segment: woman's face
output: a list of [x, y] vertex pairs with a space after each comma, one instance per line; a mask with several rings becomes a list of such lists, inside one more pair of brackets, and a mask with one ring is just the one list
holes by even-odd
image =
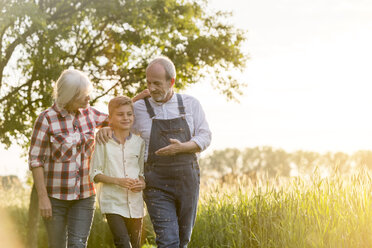
[[86, 90], [69, 103], [67, 104], [65, 108], [70, 112], [75, 112], [79, 110], [77, 109], [83, 108], [83, 109], [88, 107], [90, 98], [89, 92], [90, 91]]

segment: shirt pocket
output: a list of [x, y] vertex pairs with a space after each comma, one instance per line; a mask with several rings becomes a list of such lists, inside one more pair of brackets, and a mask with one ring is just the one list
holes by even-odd
[[70, 162], [73, 157], [75, 156], [76, 152], [76, 143], [74, 138], [73, 135], [65, 134], [59, 133], [61, 134], [54, 134], [50, 136], [51, 148], [51, 153], [52, 159], [56, 162]]
[[125, 153], [125, 160], [127, 161], [131, 160], [129, 161], [134, 162], [138, 163], [140, 153], [139, 155], [139, 152], [134, 152], [133, 151]]
[[95, 139], [94, 134], [92, 131], [88, 131], [88, 132], [83, 133], [84, 137], [84, 155], [87, 157], [91, 157], [94, 150]]
[[140, 156], [139, 152], [135, 152], [131, 151], [131, 152], [126, 153], [124, 159], [125, 159], [125, 163], [129, 168], [129, 174], [131, 174], [131, 177], [138, 177], [140, 171], [139, 162], [139, 156]]

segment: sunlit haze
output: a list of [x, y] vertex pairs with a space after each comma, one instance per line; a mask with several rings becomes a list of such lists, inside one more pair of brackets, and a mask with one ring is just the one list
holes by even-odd
[[248, 40], [244, 49], [250, 56], [246, 71], [240, 77], [241, 81], [249, 84], [240, 100], [240, 104], [227, 102], [216, 93], [212, 94], [207, 83], [195, 86], [187, 92], [198, 97], [204, 106], [214, 135], [212, 148], [237, 147], [247, 147], [267, 145], [292, 150], [300, 149], [319, 151], [340, 151], [351, 152], [362, 149], [371, 149], [372, 131], [372, 116], [369, 112], [372, 105], [372, 76], [370, 72], [372, 52], [372, 3], [367, 1], [334, 1], [330, 0], [316, 1], [295, 0], [285, 1], [264, 0], [260, 1], [214, 1], [213, 6], [220, 9], [232, 10], [234, 23], [239, 27], [248, 30]]

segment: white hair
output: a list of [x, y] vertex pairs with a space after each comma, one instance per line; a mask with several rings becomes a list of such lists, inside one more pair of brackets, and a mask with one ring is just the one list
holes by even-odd
[[151, 61], [148, 65], [146, 69], [147, 72], [148, 68], [154, 64], [158, 64], [162, 65], [165, 70], [166, 74], [166, 78], [167, 80], [171, 80], [173, 77], [175, 80], [176, 76], [176, 71], [174, 63], [167, 57], [165, 56], [159, 56]]
[[58, 108], [64, 109], [67, 104], [77, 99], [91, 90], [92, 86], [91, 82], [86, 75], [82, 72], [78, 70], [73, 69], [69, 69], [62, 72], [56, 83], [54, 87], [54, 99], [56, 104]]

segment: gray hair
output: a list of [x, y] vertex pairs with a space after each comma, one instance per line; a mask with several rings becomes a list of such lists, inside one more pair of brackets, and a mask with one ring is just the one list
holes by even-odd
[[167, 57], [165, 56], [159, 56], [151, 61], [148, 65], [146, 69], [146, 71], [147, 71], [149, 67], [155, 64], [159, 64], [162, 65], [165, 70], [166, 74], [166, 80], [171, 80], [173, 77], [175, 80], [176, 76], [176, 72], [174, 63]]
[[91, 82], [86, 75], [82, 72], [78, 70], [73, 69], [69, 69], [62, 72], [56, 83], [54, 87], [54, 99], [56, 104], [58, 108], [64, 109], [67, 104], [77, 99], [91, 90], [92, 86]]

